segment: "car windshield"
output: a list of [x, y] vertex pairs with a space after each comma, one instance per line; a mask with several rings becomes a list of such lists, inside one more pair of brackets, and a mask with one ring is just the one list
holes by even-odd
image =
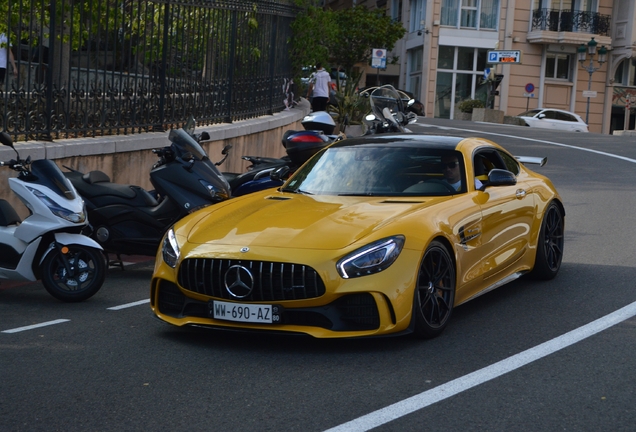
[[[282, 191], [318, 195], [367, 196], [443, 196], [457, 194], [456, 187], [461, 192], [465, 190], [465, 179], [461, 153], [450, 150], [425, 148], [417, 146], [380, 145], [369, 144], [353, 146], [332, 147], [315, 156], [292, 177]], [[445, 177], [444, 166], [455, 162], [451, 169], [456, 169], [459, 183], [453, 186]]]
[[534, 110], [529, 110], [522, 113], [517, 116], [532, 117], [541, 112], [543, 110], [537, 109], [532, 109]]

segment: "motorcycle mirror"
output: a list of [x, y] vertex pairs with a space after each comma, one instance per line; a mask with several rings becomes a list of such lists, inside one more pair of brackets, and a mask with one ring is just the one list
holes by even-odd
[[206, 141], [210, 140], [210, 136], [208, 132], [206, 131], [204, 131], [200, 134], [199, 141]]
[[231, 144], [225, 145], [221, 153], [224, 155], [228, 154], [229, 152], [233, 147], [233, 145]]
[[13, 142], [9, 134], [5, 132], [1, 132], [0, 135], [0, 142], [4, 145], [8, 146], [13, 147]]
[[287, 166], [283, 166], [276, 169], [270, 173], [270, 179], [276, 181], [283, 181], [284, 178], [289, 174], [290, 170], [291, 169]]

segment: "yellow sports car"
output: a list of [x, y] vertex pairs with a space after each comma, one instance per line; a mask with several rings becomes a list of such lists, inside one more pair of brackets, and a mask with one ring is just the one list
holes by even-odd
[[546, 280], [555, 277], [562, 263], [564, 236], [564, 206], [551, 181], [523, 166], [529, 163], [545, 164], [545, 159], [514, 157], [498, 145], [485, 139], [407, 134], [370, 136], [340, 141], [318, 152], [280, 188], [250, 194], [202, 209], [177, 222], [167, 233], [158, 253], [151, 285], [151, 308], [160, 319], [178, 326], [191, 325], [249, 330], [303, 333], [316, 337], [351, 337], [409, 333], [426, 338], [437, 336], [446, 327], [454, 307], [524, 275]]

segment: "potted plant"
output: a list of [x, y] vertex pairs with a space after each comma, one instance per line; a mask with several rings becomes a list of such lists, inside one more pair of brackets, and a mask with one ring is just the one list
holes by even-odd
[[455, 115], [454, 118], [460, 120], [471, 120], [473, 111], [476, 108], [484, 108], [485, 106], [484, 102], [478, 99], [465, 99], [461, 101], [456, 105]]

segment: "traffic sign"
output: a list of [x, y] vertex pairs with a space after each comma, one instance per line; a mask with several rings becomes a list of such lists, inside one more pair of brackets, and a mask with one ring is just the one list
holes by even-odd
[[593, 98], [597, 97], [597, 91], [585, 90], [582, 92], [582, 96], [588, 98]]
[[534, 84], [530, 83], [527, 83], [525, 87], [525, 91], [528, 93], [532, 93], [533, 92], [535, 88]]
[[488, 63], [493, 64], [521, 64], [521, 50], [489, 50], [487, 54], [488, 56]]
[[372, 59], [371, 66], [374, 68], [378, 68], [382, 69], [386, 68], [386, 58], [387, 50], [385, 49], [373, 49], [372, 54]]

